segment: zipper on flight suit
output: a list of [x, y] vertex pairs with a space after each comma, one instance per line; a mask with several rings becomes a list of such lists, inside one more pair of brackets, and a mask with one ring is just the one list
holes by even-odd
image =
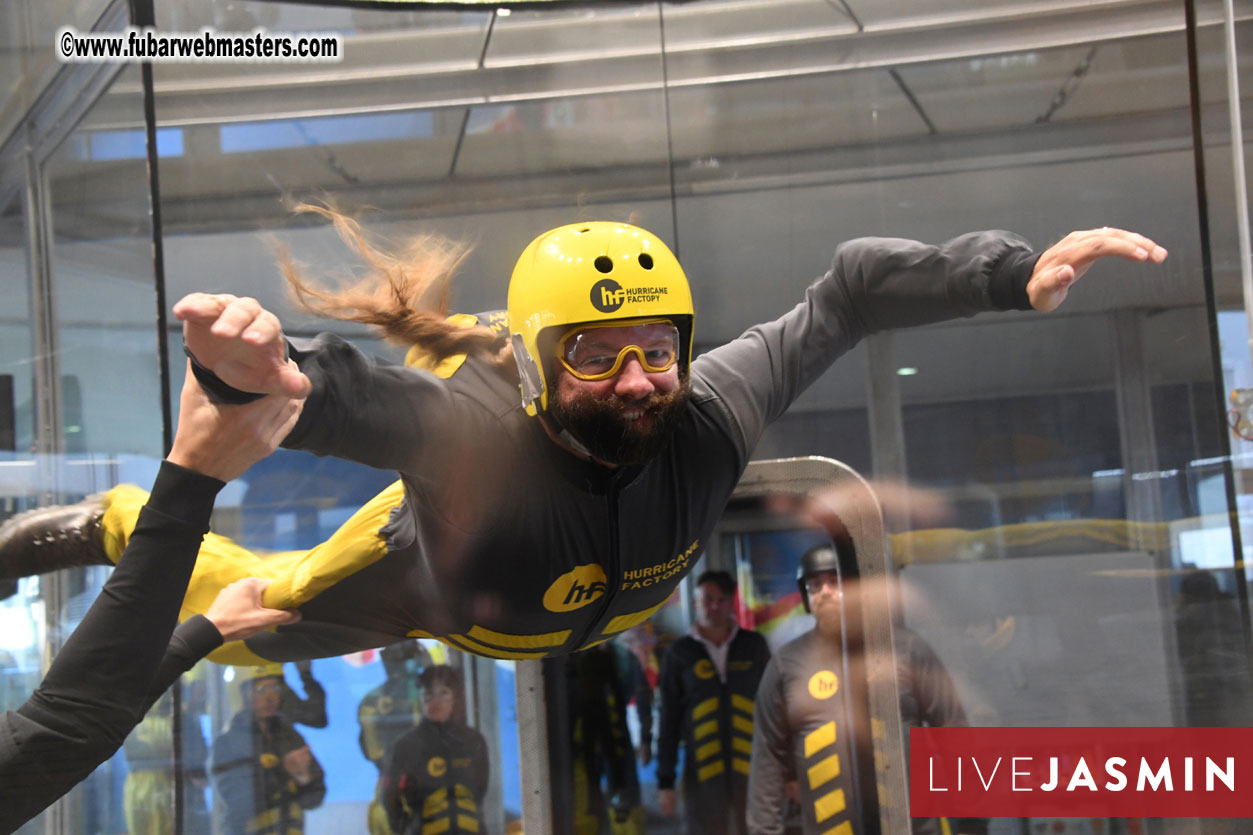
[[624, 474], [621, 469], [612, 476], [606, 496], [611, 541], [606, 568], [606, 590], [597, 614], [581, 632], [572, 646], [572, 651], [576, 651], [584, 647], [590, 637], [601, 627], [606, 615], [610, 610], [614, 599], [621, 584], [620, 569], [620, 549], [619, 522], [617, 500], [620, 490], [619, 485]]

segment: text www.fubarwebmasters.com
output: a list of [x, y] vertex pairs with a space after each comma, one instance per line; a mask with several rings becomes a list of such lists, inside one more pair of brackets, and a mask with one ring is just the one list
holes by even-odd
[[141, 61], [168, 62], [338, 62], [343, 60], [342, 39], [339, 35], [271, 33], [260, 29], [249, 32], [221, 33], [209, 28], [193, 33], [160, 32], [150, 28], [129, 28], [120, 32], [105, 33], [83, 32], [67, 27], [58, 31], [56, 38], [56, 53], [61, 62], [118, 62]]

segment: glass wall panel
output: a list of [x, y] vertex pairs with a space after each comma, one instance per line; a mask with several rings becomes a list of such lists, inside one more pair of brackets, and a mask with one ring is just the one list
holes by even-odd
[[[33, 339], [30, 318], [26, 232], [20, 191], [0, 210], [0, 256], [8, 290], [0, 303], [0, 338], [4, 347], [0, 351], [0, 466], [1, 516], [6, 519], [29, 504], [34, 488], [35, 462], [30, 454], [32, 429], [32, 393], [31, 358]], [[46, 635], [45, 610], [36, 579], [0, 580], [0, 704], [0, 710], [12, 710], [22, 704], [39, 681]]]
[[[893, 54], [873, 53], [894, 26], [906, 32], [925, 16], [913, 6], [846, 4], [867, 31], [850, 48], [844, 72], [798, 73], [797, 62], [762, 54], [775, 78], [673, 89], [678, 231], [689, 269], [711, 259], [722, 284], [697, 307], [727, 324], [726, 338], [770, 311], [781, 312], [826, 265], [836, 242], [859, 235], [896, 235], [938, 242], [961, 232], [991, 226], [1016, 230], [1042, 249], [1069, 230], [1108, 225], [1139, 229], [1170, 248], [1170, 260], [1159, 269], [1100, 263], [1052, 319], [1015, 314], [897, 333], [889, 343], [894, 397], [866, 394], [864, 357], [846, 356], [777, 426], [797, 431], [781, 444], [768, 433], [757, 453], [813, 446], [883, 476], [905, 474], [913, 485], [939, 487], [949, 506], [938, 528], [897, 533], [891, 547], [903, 580], [903, 623], [926, 635], [956, 680], [974, 724], [1241, 724], [1248, 682], [1238, 589], [1223, 520], [1204, 521], [1202, 506], [1227, 509], [1214, 460], [1224, 455], [1197, 222], [1182, 8], [1161, 18], [1164, 29], [1132, 31], [1112, 18], [1101, 24], [1108, 39], [1043, 37], [1046, 14], [1032, 30], [996, 29], [997, 8], [956, 3], [924, 12], [936, 27]], [[880, 432], [899, 420], [900, 474], [867, 456], [868, 434], [844, 429], [851, 404], [864, 405]], [[683, 133], [683, 125], [700, 109], [735, 126], [732, 135]], [[1069, 823], [994, 821], [997, 831], [1019, 832]], [[1204, 51], [1201, 72], [1212, 83], [1221, 74], [1221, 60]], [[776, 568], [755, 579], [757, 588], [787, 588]], [[1146, 823], [1108, 820], [1087, 824], [1117, 831]], [[1234, 698], [1217, 698], [1205, 682], [1219, 682]], [[885, 69], [861, 69], [872, 54]], [[1130, 102], [1124, 90], [1153, 91]]]
[[[119, 136], [88, 115], [38, 168], [40, 181], [34, 193], [47, 210], [34, 215], [51, 221], [44, 234], [48, 259], [36, 266], [39, 291], [27, 302], [25, 272], [17, 261], [11, 265], [16, 293], [6, 297], [6, 304], [20, 299], [26, 307], [17, 322], [10, 318], [12, 378], [23, 418], [9, 448], [20, 438], [22, 451], [11, 465], [34, 465], [35, 478], [22, 485], [25, 502], [69, 503], [108, 489], [123, 480], [150, 484], [163, 446], [152, 255], [152, 237], [142, 132]], [[77, 626], [108, 575], [107, 568], [74, 568], [21, 580], [18, 587], [27, 625], [46, 618], [38, 633], [43, 655], [32, 669], [21, 698], [29, 694], [53, 654]], [[126, 829], [137, 802], [155, 812], [169, 804], [169, 775], [139, 802], [129, 781], [126, 754], [120, 752], [68, 795], [48, 820], [65, 831], [114, 831]], [[44, 375], [46, 414], [38, 431], [32, 429], [31, 417], [35, 375]], [[45, 321], [44, 344], [36, 345], [30, 323]], [[55, 452], [32, 460], [26, 452], [37, 446]], [[22, 831], [40, 831], [45, 822], [36, 819]], [[138, 78], [138, 68], [130, 68], [121, 78]], [[19, 259], [24, 248], [9, 251]], [[15, 337], [25, 330], [25, 345]]]
[[0, 106], [0, 143], [4, 142], [35, 104], [41, 94], [61, 67], [53, 48], [57, 31], [69, 25], [81, 32], [91, 31], [112, 4], [107, 0], [57, 0], [53, 2], [21, 2], [7, 3], [0, 7], [0, 89], [7, 92]]

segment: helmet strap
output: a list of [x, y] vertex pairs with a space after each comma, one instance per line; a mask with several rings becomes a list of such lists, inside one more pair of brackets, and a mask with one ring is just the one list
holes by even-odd
[[555, 440], [566, 446], [578, 455], [592, 461], [597, 461], [584, 444], [577, 439], [569, 430], [564, 427], [548, 412], [540, 412], [539, 418], [547, 433]]
[[538, 402], [542, 397], [544, 390], [543, 376], [535, 360], [526, 349], [522, 336], [515, 333], [511, 338], [513, 349], [513, 353], [518, 369], [520, 380], [522, 398], [524, 406], [529, 406]]

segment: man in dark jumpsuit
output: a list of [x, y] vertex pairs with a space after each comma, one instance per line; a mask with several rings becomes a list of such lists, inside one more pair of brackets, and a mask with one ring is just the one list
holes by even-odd
[[598, 835], [604, 831], [618, 835], [642, 832], [644, 823], [639, 780], [635, 765], [636, 753], [632, 746], [626, 719], [627, 698], [617, 652], [609, 641], [587, 651], [570, 655], [565, 660], [566, 695], [564, 711], [558, 721], [566, 724], [571, 756], [572, 800], [569, 812], [572, 832], [576, 835]]
[[41, 685], [19, 709], [0, 714], [0, 833], [12, 832], [82, 780], [113, 753], [161, 694], [210, 650], [261, 629], [293, 621], [297, 614], [261, 608], [262, 579], [246, 579], [226, 586], [204, 616], [193, 616], [174, 630], [179, 608], [218, 490], [273, 449], [296, 413], [275, 397], [248, 407], [218, 407], [209, 402], [189, 374], [183, 390], [178, 430], [172, 450], [160, 468], [150, 497], [118, 566], [80, 624], [56, 656]]
[[[336, 336], [286, 340], [277, 319], [251, 299], [193, 293], [174, 306], [203, 383], [228, 402], [246, 400], [253, 393], [309, 394], [303, 415], [283, 445], [399, 471], [400, 481], [361, 510], [331, 540], [302, 555], [273, 563], [243, 556], [232, 571], [215, 556], [214, 571], [194, 580], [188, 601], [234, 571], [271, 576], [266, 605], [301, 608], [302, 623], [225, 648], [213, 658], [239, 664], [332, 655], [391, 643], [399, 637], [435, 637], [465, 651], [490, 657], [528, 659], [573, 652], [623, 632], [657, 611], [700, 554], [764, 429], [840, 356], [870, 333], [1000, 309], [1053, 310], [1096, 258], [1113, 255], [1160, 264], [1167, 252], [1145, 237], [1112, 228], [1073, 233], [1041, 254], [1008, 232], [974, 233], [939, 246], [871, 237], [840, 245], [831, 268], [792, 311], [692, 360], [693, 309], [686, 278], [674, 255], [657, 236], [625, 224], [592, 222], [551, 229], [525, 249], [510, 280], [507, 321], [472, 329], [476, 338], [498, 341], [440, 355], [429, 370], [382, 365]], [[118, 542], [125, 537], [126, 511], [105, 510], [105, 529]], [[501, 362], [500, 346], [510, 348], [516, 367]], [[0, 542], [0, 574], [11, 560]]]
[[753, 727], [754, 698], [770, 656], [769, 646], [761, 633], [740, 628], [734, 617], [735, 581], [726, 571], [706, 571], [697, 578], [695, 597], [697, 615], [690, 632], [669, 646], [662, 662], [660, 681], [661, 713], [658, 738], [657, 774], [661, 812], [668, 817], [675, 813], [676, 764], [680, 742], [684, 747], [683, 792], [687, 835], [729, 835], [743, 831]]
[[[749, 790], [748, 825], [749, 835], [781, 835], [784, 831], [785, 798], [794, 791], [800, 801], [803, 835], [859, 835], [864, 831], [858, 806], [854, 756], [850, 742], [855, 737], [866, 740], [866, 730], [856, 728], [843, 679], [845, 652], [841, 621], [842, 595], [837, 548], [846, 549], [846, 557], [852, 558], [852, 539], [840, 534], [833, 545], [819, 545], [804, 553], [798, 572], [798, 585], [806, 610], [814, 613], [815, 628], [781, 647], [769, 664], [758, 694]], [[932, 649], [919, 636], [903, 627], [893, 627], [894, 646], [902, 724], [906, 735], [909, 727], [965, 725], [967, 721], [954, 684]], [[913, 817], [910, 828], [915, 835], [986, 835], [987, 823], [983, 819], [942, 820]]]

